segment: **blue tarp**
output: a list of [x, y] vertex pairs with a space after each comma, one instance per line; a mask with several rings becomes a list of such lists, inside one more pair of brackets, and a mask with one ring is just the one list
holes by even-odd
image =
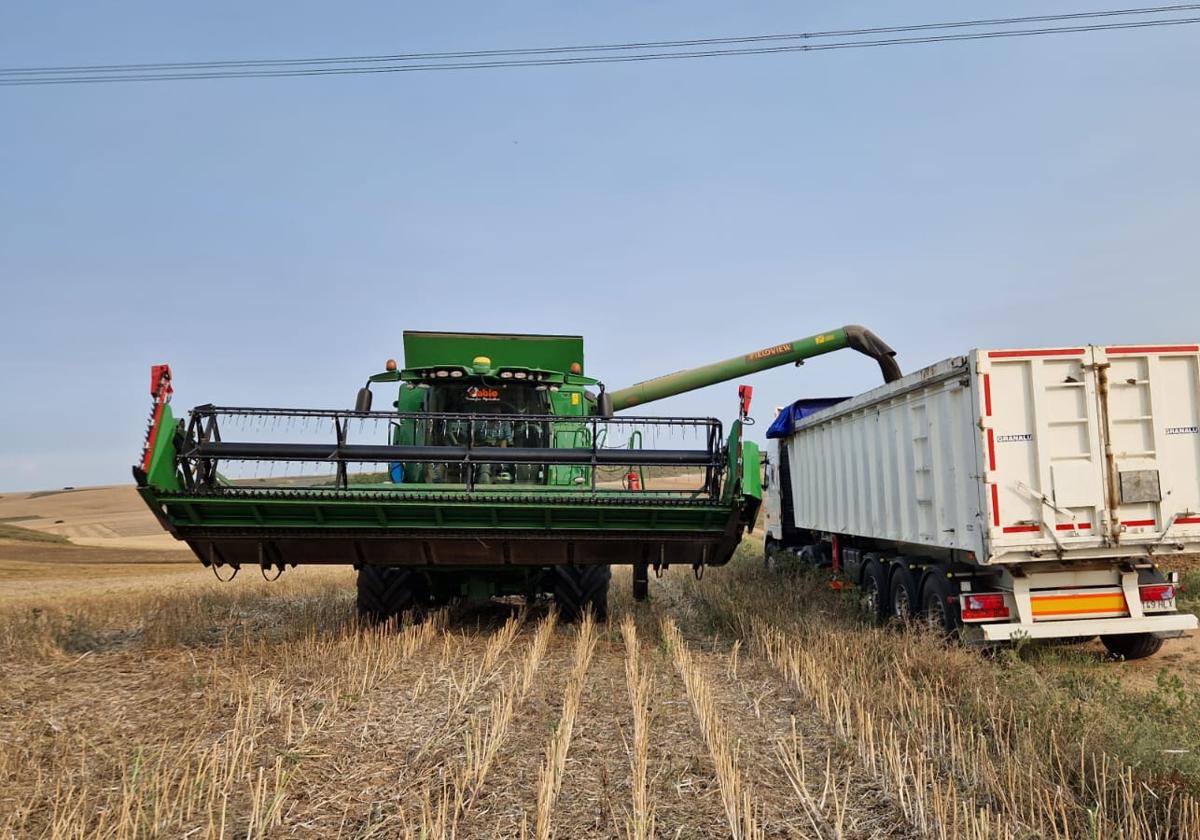
[[766, 438], [782, 438], [790, 436], [794, 432], [795, 424], [801, 420], [844, 401], [850, 397], [839, 397], [837, 398], [815, 398], [798, 400], [780, 411], [766, 433]]

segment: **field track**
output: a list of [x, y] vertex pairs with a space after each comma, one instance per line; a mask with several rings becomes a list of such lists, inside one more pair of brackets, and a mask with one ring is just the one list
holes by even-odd
[[1110, 732], [1113, 716], [1138, 699], [1119, 688], [1084, 707], [1038, 675], [1050, 666], [1103, 687], [1124, 667], [1086, 651], [991, 659], [911, 633], [862, 626], [849, 596], [837, 596], [812, 579], [767, 575], [748, 553], [697, 583], [685, 569], [652, 582], [649, 604], [631, 602], [627, 570], [616, 572], [609, 621], [565, 626], [543, 605], [461, 605], [400, 627], [360, 627], [353, 618], [350, 570], [300, 569], [269, 585], [247, 572], [225, 587], [194, 566], [108, 565], [69, 546], [0, 545], [0, 577], [22, 584], [0, 598], [0, 837], [618, 837], [715, 838], [1200, 837], [1193, 757], [1165, 755], [1149, 767], [1138, 746]]

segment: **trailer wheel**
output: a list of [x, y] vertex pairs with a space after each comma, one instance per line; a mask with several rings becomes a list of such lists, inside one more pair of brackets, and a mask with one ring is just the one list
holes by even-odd
[[915, 619], [920, 609], [920, 604], [915, 577], [907, 567], [897, 563], [891, 576], [889, 592], [889, 617], [903, 623], [908, 623]]
[[956, 636], [961, 628], [961, 620], [957, 597], [945, 577], [935, 572], [927, 577], [922, 590], [922, 615], [929, 630], [948, 638]]
[[608, 589], [611, 576], [611, 567], [606, 565], [594, 566], [557, 566], [552, 569], [553, 592], [562, 620], [570, 622], [579, 620], [589, 608], [597, 620], [604, 620], [607, 616], [607, 605]]
[[860, 588], [862, 605], [869, 619], [877, 623], [882, 623], [888, 615], [888, 600], [887, 577], [881, 563], [876, 559], [871, 559], [864, 566]]
[[1153, 655], [1161, 648], [1163, 640], [1150, 633], [1105, 635], [1101, 636], [1101, 642], [1110, 653], [1120, 656], [1127, 661], [1145, 658]]
[[357, 574], [357, 609], [360, 616], [371, 621], [383, 621], [400, 616], [405, 612], [423, 604], [428, 596], [427, 582], [420, 572], [404, 567], [361, 565]]
[[648, 564], [642, 563], [634, 564], [632, 572], [632, 593], [635, 601], [642, 602], [648, 600]]

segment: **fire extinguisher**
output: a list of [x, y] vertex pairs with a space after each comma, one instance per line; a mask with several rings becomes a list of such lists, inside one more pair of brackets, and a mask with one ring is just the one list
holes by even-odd
[[638, 472], [631, 468], [625, 477], [627, 489], [631, 491], [641, 491], [642, 489], [640, 476]]

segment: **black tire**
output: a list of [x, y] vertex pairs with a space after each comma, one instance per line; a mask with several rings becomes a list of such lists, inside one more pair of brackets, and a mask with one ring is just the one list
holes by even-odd
[[888, 603], [889, 607], [888, 614], [891, 619], [906, 624], [916, 619], [920, 611], [920, 602], [916, 579], [912, 572], [905, 566], [901, 564], [895, 564], [890, 581]]
[[860, 587], [861, 601], [868, 618], [877, 623], [885, 621], [889, 613], [888, 607], [889, 603], [886, 572], [878, 559], [871, 559], [864, 565]]
[[764, 540], [763, 559], [763, 565], [765, 570], [772, 572], [778, 570], [778, 565], [776, 561], [775, 554], [779, 549], [779, 542], [774, 538], [770, 536], [766, 536]]
[[801, 563], [815, 569], [829, 568], [832, 564], [825, 550], [826, 544], [816, 543], [805, 546], [799, 553], [799, 559]]
[[359, 567], [357, 577], [357, 608], [360, 616], [371, 621], [384, 621], [401, 616], [404, 612], [423, 605], [428, 595], [427, 583], [422, 573], [405, 567], [364, 565]]
[[596, 566], [555, 566], [552, 571], [553, 593], [562, 620], [569, 622], [578, 621], [589, 608], [597, 620], [607, 619], [607, 604], [609, 583], [611, 579], [611, 568], [607, 565]]
[[1153, 655], [1161, 648], [1163, 640], [1150, 633], [1105, 635], [1101, 636], [1101, 642], [1110, 653], [1120, 656], [1127, 661], [1145, 658]]
[[962, 626], [958, 599], [956, 591], [942, 573], [935, 571], [927, 576], [922, 590], [921, 603], [921, 617], [930, 631], [941, 635], [948, 639], [956, 637]]
[[426, 601], [430, 606], [437, 607], [446, 606], [460, 597], [461, 581], [460, 574], [453, 572], [432, 572], [427, 574], [428, 587]]
[[648, 564], [641, 563], [633, 565], [632, 578], [632, 592], [634, 600], [642, 603], [648, 599]]

